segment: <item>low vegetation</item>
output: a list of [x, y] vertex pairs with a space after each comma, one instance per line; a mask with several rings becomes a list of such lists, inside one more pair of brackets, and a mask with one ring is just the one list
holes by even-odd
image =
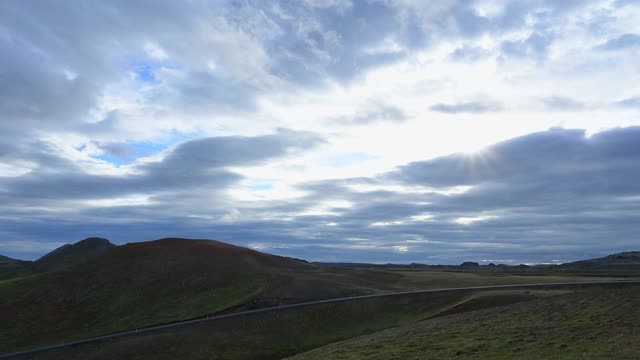
[[[428, 359], [471, 358], [477, 359], [554, 358], [551, 354], [566, 355], [570, 358], [604, 359], [609, 357], [576, 357], [580, 349], [600, 348], [599, 355], [611, 350], [607, 342], [611, 336], [616, 339], [611, 345], [625, 345], [628, 349], [619, 348], [615, 353], [621, 360], [639, 348], [631, 342], [637, 340], [637, 323], [640, 288], [586, 288], [575, 291], [566, 289], [493, 291], [465, 291], [369, 299], [337, 304], [329, 304], [277, 313], [272, 313], [232, 320], [203, 322], [193, 325], [26, 356], [25, 359], [85, 359], [96, 360], [117, 358], [128, 359], [280, 359], [288, 357], [295, 359]], [[548, 351], [530, 352], [546, 345]], [[609, 312], [611, 306], [617, 310]]]
[[505, 359], [637, 359], [640, 352], [640, 286], [630, 286], [614, 289], [583, 290], [559, 296], [541, 298], [531, 301], [479, 310], [471, 306], [458, 313], [366, 335], [358, 338], [336, 343], [294, 356], [291, 360], [341, 359]]
[[[557, 271], [548, 269], [464, 267], [443, 268], [318, 266], [296, 259], [270, 255], [248, 249], [208, 240], [169, 239], [115, 246], [103, 239], [89, 239], [74, 245], [65, 246], [31, 264], [4, 257], [0, 258], [0, 265], [14, 270], [14, 275], [0, 278], [0, 323], [13, 325], [0, 328], [0, 353], [68, 342], [106, 334], [220, 314], [313, 300], [408, 290], [495, 285], [588, 281], [605, 280], [635, 279], [638, 273], [589, 272], [587, 277], [573, 271]], [[344, 304], [327, 304], [315, 308], [261, 316], [240, 321], [226, 321], [150, 334], [78, 348], [79, 358], [106, 358], [102, 351], [120, 352], [129, 359], [139, 352], [155, 359], [148, 351], [159, 349], [174, 356], [187, 352], [194, 358], [206, 358], [216, 354], [215, 358], [278, 358], [289, 356], [337, 341], [442, 315], [504, 305], [559, 294], [546, 290], [541, 292], [455, 292], [437, 295], [361, 300]], [[241, 349], [250, 349], [250, 356]]]
[[[199, 359], [279, 359], [334, 342], [392, 327], [408, 324], [435, 316], [474, 295], [467, 291], [365, 299], [345, 303], [329, 304], [232, 320], [205, 322], [185, 327], [164, 330], [157, 332], [112, 340], [71, 349], [52, 351], [27, 358], [34, 359], [110, 359], [115, 358], [138, 359], [174, 359], [178, 358]], [[531, 300], [541, 293], [529, 294], [524, 297], [512, 297], [513, 301]]]

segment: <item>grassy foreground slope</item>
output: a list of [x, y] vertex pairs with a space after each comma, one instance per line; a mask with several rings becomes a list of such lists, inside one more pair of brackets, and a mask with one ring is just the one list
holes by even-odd
[[[375, 333], [325, 346], [290, 358], [297, 360], [331, 359], [549, 359], [638, 359], [640, 352], [640, 286], [630, 286], [614, 289], [582, 290], [574, 293], [476, 311], [465, 311]], [[474, 310], [472, 305], [465, 310]]]
[[[326, 304], [283, 312], [263, 314], [244, 318], [204, 322], [187, 326], [147, 333], [64, 349], [51, 351], [23, 357], [27, 359], [83, 359], [91, 360], [114, 359], [204, 359], [230, 360], [253, 359], [282, 359], [323, 345], [388, 328], [409, 324], [445, 312], [474, 294], [470, 290], [438, 293], [406, 295], [390, 297], [364, 299], [342, 303]], [[558, 290], [540, 290], [527, 293], [523, 291], [500, 292], [489, 292], [484, 295], [492, 299], [495, 294], [497, 303], [509, 303], [532, 300], [542, 296], [558, 295]], [[482, 306], [495, 306], [490, 300]]]
[[[349, 339], [366, 334], [381, 334], [403, 328], [424, 319], [434, 318], [425, 322], [478, 313], [470, 311], [495, 307], [495, 313], [509, 310], [513, 304], [533, 304], [540, 300], [549, 305], [548, 301], [565, 296], [592, 294], [602, 292], [604, 288], [599, 288], [594, 291], [580, 290], [573, 295], [573, 290], [557, 288], [545, 290], [538, 288], [534, 290], [461, 291], [367, 299], [344, 303], [328, 304], [278, 313], [263, 314], [239, 319], [204, 322], [187, 326], [150, 333], [146, 333], [21, 357], [25, 359], [80, 359], [97, 360], [117, 358], [122, 359], [213, 359], [229, 360], [252, 359], [280, 359], [298, 354], [320, 359], [334, 359], [352, 350], [324, 353], [325, 349], [350, 343]], [[435, 347], [446, 351], [443, 356], [430, 357], [419, 355], [415, 359], [442, 359], [455, 358], [457, 351], [465, 348], [447, 342], [449, 337], [441, 337], [443, 343]], [[405, 359], [402, 353], [386, 352], [376, 359]], [[363, 344], [362, 349], [362, 358], [367, 359], [378, 350]], [[467, 325], [475, 327], [473, 317], [466, 317]], [[549, 318], [540, 318], [543, 326], [551, 324]], [[509, 351], [505, 358], [520, 358]], [[303, 353], [315, 348], [320, 352]], [[413, 333], [409, 331], [401, 336], [409, 337]], [[456, 315], [448, 315], [459, 311], [463, 313]], [[559, 344], [555, 350], [565, 348]], [[334, 343], [324, 348], [318, 346]], [[456, 333], [446, 335], [455, 338]], [[600, 318], [605, 323], [609, 318]], [[508, 343], [504, 348], [511, 350]], [[505, 336], [505, 342], [512, 340]], [[500, 341], [496, 336], [493, 341]]]

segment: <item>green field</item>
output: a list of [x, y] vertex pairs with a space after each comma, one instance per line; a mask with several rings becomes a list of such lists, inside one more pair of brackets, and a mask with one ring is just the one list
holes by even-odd
[[478, 299], [474, 305], [472, 300], [466, 309], [457, 313], [408, 325], [370, 334], [353, 339], [328, 345], [290, 358], [297, 360], [332, 359], [559, 359], [638, 359], [640, 352], [640, 286], [626, 288], [586, 290], [481, 310], [477, 306], [486, 303], [488, 299]]
[[[638, 347], [628, 347], [637, 336], [639, 330], [628, 327], [638, 323], [640, 288], [601, 288], [537, 290], [465, 291], [369, 299], [337, 304], [329, 304], [232, 320], [209, 322], [117, 339], [24, 357], [30, 359], [205, 359], [279, 359], [293, 356], [297, 359], [402, 359], [406, 358], [427, 359], [455, 358], [460, 356], [474, 358], [513, 358], [513, 354], [526, 354], [538, 346], [554, 346], [546, 351], [534, 352], [532, 356], [555, 354], [571, 354], [588, 343], [604, 352], [611, 350], [603, 343], [616, 333], [616, 344], [627, 344], [626, 348], [614, 353], [621, 356]], [[592, 338], [601, 332], [608, 334], [602, 343], [596, 343]], [[585, 333], [591, 337], [582, 338]]]
[[79, 271], [71, 275], [67, 272], [36, 275], [24, 278], [0, 282], [0, 317], [4, 323], [12, 323], [16, 326], [0, 330], [0, 351], [5, 352], [75, 340], [84, 338], [221, 313], [321, 299], [407, 290], [510, 284], [593, 281], [589, 277], [545, 275], [482, 274], [435, 271], [408, 271], [320, 268], [301, 266], [295, 269], [295, 274], [289, 274], [280, 267], [244, 267], [245, 271], [225, 272], [223, 277], [215, 274], [220, 268], [218, 263], [215, 267], [167, 265], [162, 271], [150, 266], [138, 272], [145, 277], [128, 276], [125, 268], [123, 272]]

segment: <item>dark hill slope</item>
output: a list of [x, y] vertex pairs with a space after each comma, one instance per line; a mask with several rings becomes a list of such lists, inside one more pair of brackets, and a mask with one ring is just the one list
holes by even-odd
[[6, 280], [36, 273], [48, 272], [60, 270], [70, 266], [84, 262], [92, 259], [114, 249], [117, 246], [102, 238], [91, 237], [74, 244], [66, 244], [52, 251], [35, 261], [23, 261], [14, 259], [0, 255], [0, 280]]
[[1, 255], [0, 256], [0, 263], [3, 263], [16, 262], [20, 260], [13, 259], [9, 257]]
[[17, 260], [6, 256], [0, 255], [0, 281], [8, 279], [26, 275], [31, 272], [30, 267], [30, 262]]
[[60, 247], [45, 255], [33, 263], [33, 270], [37, 272], [56, 271], [72, 265], [80, 263], [101, 255], [117, 247], [107, 240], [102, 238], [95, 237], [91, 237], [74, 244], [67, 244]]
[[590, 270], [640, 270], [640, 251], [630, 251], [609, 255], [604, 257], [579, 261], [558, 265], [558, 268], [565, 269]]
[[6, 283], [0, 283], [0, 323], [16, 325], [0, 330], [0, 353], [24, 347], [55, 343], [61, 339], [70, 340], [192, 318], [244, 306], [267, 306], [276, 303], [301, 301], [311, 298], [324, 298], [373, 292], [367, 285], [376, 281], [358, 273], [348, 276], [336, 275], [302, 261], [262, 253], [248, 249], [208, 240], [163, 239], [149, 242], [133, 243], [117, 247], [91, 260], [71, 266], [59, 271], [38, 274]]

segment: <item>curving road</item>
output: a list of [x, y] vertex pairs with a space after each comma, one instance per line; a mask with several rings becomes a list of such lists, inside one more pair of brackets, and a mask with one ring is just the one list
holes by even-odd
[[501, 285], [466, 287], [420, 290], [387, 293], [328, 299], [259, 309], [217, 316], [207, 317], [138, 329], [127, 331], [60, 344], [35, 348], [28, 350], [4, 354], [0, 355], [0, 359], [6, 359], [45, 351], [70, 347], [138, 334], [147, 333], [170, 328], [179, 327], [202, 322], [245, 317], [260, 314], [284, 311], [318, 305], [345, 302], [364, 299], [419, 294], [443, 292], [502, 289], [513, 289], [537, 287], [545, 287], [549, 288], [560, 287], [571, 287], [626, 284], [631, 285], [640, 285], [640, 281], [601, 281], [599, 282], [583, 282], [561, 283], [530, 284]]

